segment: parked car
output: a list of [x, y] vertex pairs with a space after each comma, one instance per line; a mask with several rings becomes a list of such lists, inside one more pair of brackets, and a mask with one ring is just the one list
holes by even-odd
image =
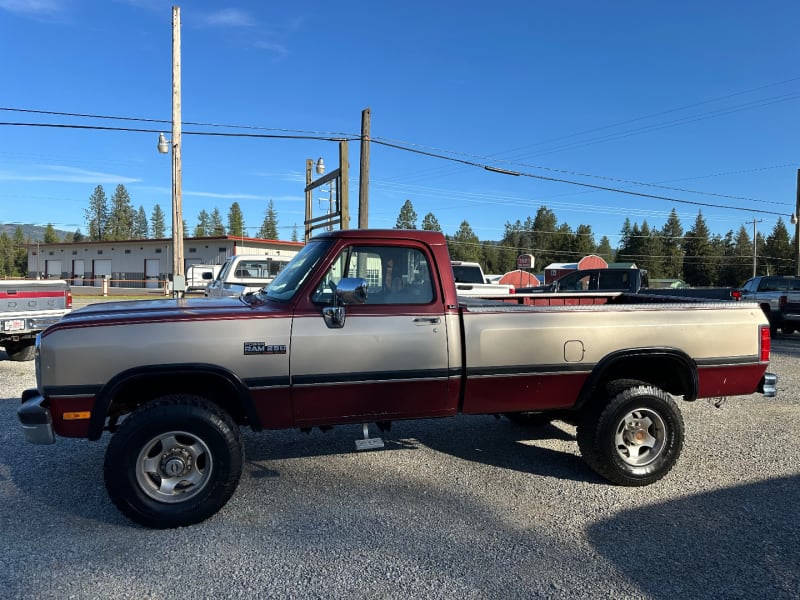
[[[793, 276], [776, 276], [769, 275], [754, 277], [748, 280], [738, 289], [732, 291], [731, 296], [738, 301], [753, 301], [759, 303], [769, 319], [771, 332], [773, 336], [783, 325], [783, 319], [780, 304], [780, 298], [791, 291], [800, 291], [800, 278]], [[792, 324], [792, 333], [796, 327]]]

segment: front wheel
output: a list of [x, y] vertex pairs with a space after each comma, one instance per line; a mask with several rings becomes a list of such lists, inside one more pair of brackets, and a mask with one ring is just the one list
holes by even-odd
[[578, 426], [577, 437], [580, 450], [585, 461], [596, 472], [613, 483], [629, 486], [641, 486], [650, 484], [664, 477], [676, 463], [682, 449], [684, 437], [684, 424], [682, 416], [674, 400], [665, 392], [657, 387], [646, 385], [636, 385], [616, 392], [604, 407], [589, 412]]
[[155, 528], [169, 528], [194, 524], [209, 518], [225, 505], [237, 487], [243, 465], [243, 454], [238, 428], [228, 415], [213, 404], [200, 397], [174, 394], [143, 406], [125, 419], [110, 441], [105, 459], [104, 472], [106, 488], [113, 503], [130, 519], [144, 526]]

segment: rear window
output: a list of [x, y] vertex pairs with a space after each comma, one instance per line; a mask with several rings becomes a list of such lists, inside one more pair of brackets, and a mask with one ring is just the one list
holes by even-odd
[[757, 291], [762, 292], [779, 292], [791, 290], [800, 290], [800, 279], [784, 277], [763, 277]]
[[479, 267], [468, 265], [453, 265], [454, 279], [456, 283], [464, 283], [481, 284], [485, 283], [482, 277], [482, 272]]

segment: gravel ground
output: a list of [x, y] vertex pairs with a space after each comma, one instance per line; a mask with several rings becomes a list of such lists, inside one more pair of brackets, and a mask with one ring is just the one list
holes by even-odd
[[800, 598], [800, 398], [798, 394], [800, 334], [774, 339], [772, 370], [779, 375], [779, 396], [773, 400], [755, 396], [728, 399], [719, 409], [710, 402], [681, 403], [687, 428], [686, 446], [677, 467], [663, 480], [645, 488], [617, 488], [596, 477], [579, 459], [573, 428], [560, 423], [528, 430], [489, 416], [397, 423], [384, 437], [386, 449], [357, 454], [353, 447], [361, 428], [341, 427], [329, 432], [244, 432], [247, 461], [240, 486], [229, 504], [212, 519], [193, 527], [164, 531], [146, 530], [125, 520], [108, 501], [102, 481], [103, 455], [107, 442], [59, 439], [54, 447], [26, 444], [15, 419], [21, 390], [34, 385], [33, 364], [0, 360], [0, 595], [5, 598], [496, 598]]

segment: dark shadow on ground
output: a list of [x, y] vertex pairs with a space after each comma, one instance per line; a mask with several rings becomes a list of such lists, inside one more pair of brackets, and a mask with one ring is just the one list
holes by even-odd
[[687, 592], [705, 589], [705, 598], [800, 598], [800, 476], [790, 476], [731, 488], [622, 512], [613, 518], [589, 527], [588, 537], [599, 553], [614, 564], [619, 571], [637, 585], [647, 597], [668, 599], [675, 598], [676, 585]]

